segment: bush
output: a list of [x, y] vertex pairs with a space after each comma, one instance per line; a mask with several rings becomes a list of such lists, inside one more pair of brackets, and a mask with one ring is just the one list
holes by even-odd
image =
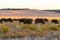
[[4, 31], [0, 30], [0, 34], [1, 33]]
[[9, 29], [10, 28], [6, 25], [2, 24], [1, 26], [4, 33], [6, 33]]
[[40, 26], [40, 30], [43, 31], [49, 30], [48, 29], [47, 25], [43, 24], [45, 25]]
[[36, 30], [36, 27], [32, 24], [28, 26], [30, 30]]
[[19, 29], [28, 29], [26, 28], [28, 27], [24, 26]]
[[51, 30], [56, 31], [57, 30], [57, 26], [52, 26], [48, 28]]

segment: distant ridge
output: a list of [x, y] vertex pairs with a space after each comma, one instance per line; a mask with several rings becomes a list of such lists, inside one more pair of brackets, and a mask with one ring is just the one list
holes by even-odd
[[[28, 8], [3, 8], [1, 9], [0, 10], [31, 10]], [[39, 10], [42, 11], [46, 11], [53, 12], [60, 13], [60, 10]], [[34, 10], [36, 10], [35, 8]]]
[[46, 11], [53, 12], [60, 13], [60, 10], [43, 10]]
[[1, 10], [30, 10], [27, 8], [2, 8], [4, 9], [0, 9]]

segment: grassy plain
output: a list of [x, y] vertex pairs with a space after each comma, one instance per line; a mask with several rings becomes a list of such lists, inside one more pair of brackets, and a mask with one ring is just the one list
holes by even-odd
[[57, 32], [54, 33], [54, 31], [60, 31], [60, 23], [58, 24], [51, 23], [50, 25], [50, 23], [42, 24], [25, 24], [17, 22], [9, 22], [1, 24], [0, 25], [0, 37], [21, 37], [32, 36], [36, 37], [34, 36], [40, 36], [51, 35], [49, 34], [53, 33], [53, 35], [59, 35], [59, 33]]

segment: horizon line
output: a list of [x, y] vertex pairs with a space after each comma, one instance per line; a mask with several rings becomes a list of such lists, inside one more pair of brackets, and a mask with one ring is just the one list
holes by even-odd
[[[40, 9], [36, 9], [26, 8], [0, 8], [0, 10], [40, 10]], [[47, 10], [60, 10], [60, 9], [41, 9], [42, 10], [44, 11]]]

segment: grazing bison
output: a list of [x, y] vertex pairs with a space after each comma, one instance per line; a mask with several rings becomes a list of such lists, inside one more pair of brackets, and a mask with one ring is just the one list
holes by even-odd
[[2, 23], [2, 20], [0, 18], [0, 23]]
[[19, 19], [12, 19], [15, 21], [19, 21]]
[[24, 18], [25, 19], [21, 19], [19, 20], [20, 24], [22, 22], [25, 24], [31, 24], [33, 20], [32, 19], [28, 19]]
[[48, 22], [48, 19], [44, 19], [45, 22]]
[[58, 21], [55, 19], [50, 22], [57, 24], [58, 24]]
[[14, 21], [10, 18], [6, 19], [10, 22], [12, 22]]
[[42, 19], [37, 18], [35, 21], [35, 23], [40, 23], [45, 24], [45, 21]]
[[5, 18], [0, 19], [5, 22], [7, 22], [9, 21]]

